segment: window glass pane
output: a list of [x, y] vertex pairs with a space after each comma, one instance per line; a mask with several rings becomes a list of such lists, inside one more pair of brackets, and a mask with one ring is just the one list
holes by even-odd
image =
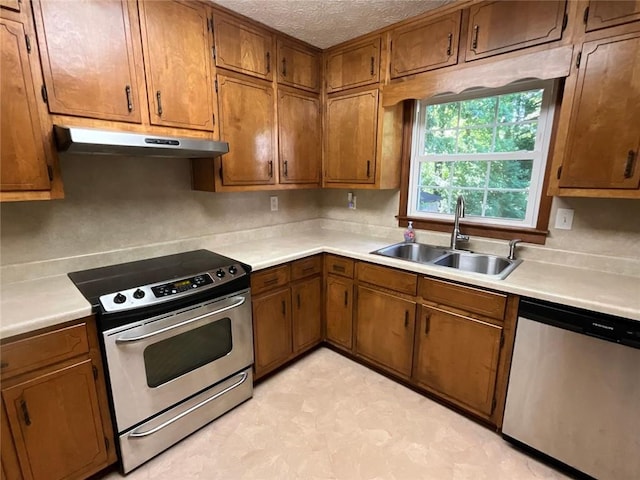
[[454, 186], [469, 187], [484, 187], [486, 183], [488, 163], [487, 161], [458, 161], [452, 164], [454, 173], [452, 183]]
[[498, 126], [496, 134], [495, 148], [495, 152], [534, 151], [537, 131], [537, 122], [523, 124], [507, 125]]
[[507, 219], [524, 220], [526, 212], [528, 192], [511, 192], [489, 191], [487, 194], [487, 203], [485, 212], [485, 216]]
[[492, 151], [493, 145], [493, 127], [462, 129], [459, 134], [458, 147], [458, 153], [488, 153]]
[[498, 123], [512, 123], [536, 119], [539, 117], [542, 103], [543, 89], [539, 89], [523, 92], [518, 92], [499, 96], [498, 117]]
[[420, 166], [420, 179], [419, 184], [422, 186], [441, 186], [449, 184], [451, 166], [451, 162], [422, 162]]
[[465, 215], [470, 216], [482, 216], [482, 212], [484, 195], [484, 190], [453, 190], [451, 210], [450, 214], [454, 214], [456, 202], [459, 195], [463, 195], [465, 202]]
[[433, 130], [426, 132], [425, 151], [426, 154], [455, 154], [457, 130]]
[[428, 105], [426, 109], [426, 129], [447, 129], [456, 128], [458, 124], [458, 102], [454, 102], [452, 103], [448, 103], [432, 105]]
[[497, 97], [480, 98], [479, 99], [467, 100], [460, 103], [460, 127], [466, 126], [464, 127], [479, 125], [493, 124], [495, 121]]
[[489, 177], [489, 188], [520, 189], [527, 189], [530, 187], [533, 164], [533, 160], [510, 160], [506, 161], [497, 161], [491, 162]]
[[448, 196], [447, 192], [445, 190], [437, 188], [420, 188], [417, 203], [417, 210], [424, 212], [441, 213], [442, 204], [441, 204], [442, 200]]

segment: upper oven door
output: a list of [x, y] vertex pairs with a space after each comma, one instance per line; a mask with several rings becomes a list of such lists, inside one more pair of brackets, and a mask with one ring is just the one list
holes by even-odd
[[250, 294], [248, 290], [211, 302], [104, 332], [103, 336], [107, 363], [118, 431], [122, 431], [253, 364], [253, 344]]

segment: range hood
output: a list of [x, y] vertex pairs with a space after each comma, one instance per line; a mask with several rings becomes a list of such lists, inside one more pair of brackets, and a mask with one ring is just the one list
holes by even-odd
[[57, 145], [58, 151], [70, 153], [110, 155], [131, 155], [157, 157], [190, 158], [213, 158], [229, 152], [229, 143], [202, 139], [160, 136], [78, 127], [70, 127], [54, 125], [54, 135]]

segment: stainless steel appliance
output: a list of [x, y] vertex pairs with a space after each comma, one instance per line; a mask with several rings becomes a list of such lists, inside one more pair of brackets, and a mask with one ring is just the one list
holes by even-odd
[[94, 307], [101, 337], [123, 474], [127, 473], [199, 428], [251, 397], [252, 391], [253, 336], [249, 284], [250, 266], [205, 250], [189, 252], [73, 273], [68, 275]]
[[505, 438], [513, 443], [530, 448], [585, 474], [603, 480], [636, 480], [640, 474], [640, 322], [613, 317], [537, 301], [522, 300], [519, 314], [502, 431]]

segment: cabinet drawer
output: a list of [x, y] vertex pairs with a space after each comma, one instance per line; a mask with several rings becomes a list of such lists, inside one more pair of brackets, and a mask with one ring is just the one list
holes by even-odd
[[415, 295], [417, 286], [417, 275], [381, 266], [359, 262], [357, 265], [357, 277], [359, 281], [368, 283], [411, 295]]
[[65, 360], [89, 352], [89, 346], [85, 322], [79, 324], [3, 345], [1, 355], [1, 371], [4, 378], [22, 373]]
[[317, 274], [322, 272], [322, 260], [321, 256], [317, 255], [315, 256], [299, 260], [292, 262], [291, 267], [291, 276], [292, 280], [296, 280], [313, 275]]
[[284, 265], [253, 274], [251, 280], [251, 284], [252, 294], [255, 295], [272, 289], [278, 287], [283, 286], [288, 284], [290, 276], [289, 267], [288, 265]]
[[419, 293], [424, 299], [438, 304], [442, 304], [463, 310], [500, 320], [504, 318], [506, 306], [507, 295], [478, 289], [470, 287], [466, 287], [443, 281], [425, 277], [421, 277], [419, 281]]
[[329, 273], [340, 275], [350, 278], [353, 278], [354, 270], [354, 261], [350, 259], [336, 256], [332, 255], [327, 255], [325, 259], [326, 268], [326, 272]]

